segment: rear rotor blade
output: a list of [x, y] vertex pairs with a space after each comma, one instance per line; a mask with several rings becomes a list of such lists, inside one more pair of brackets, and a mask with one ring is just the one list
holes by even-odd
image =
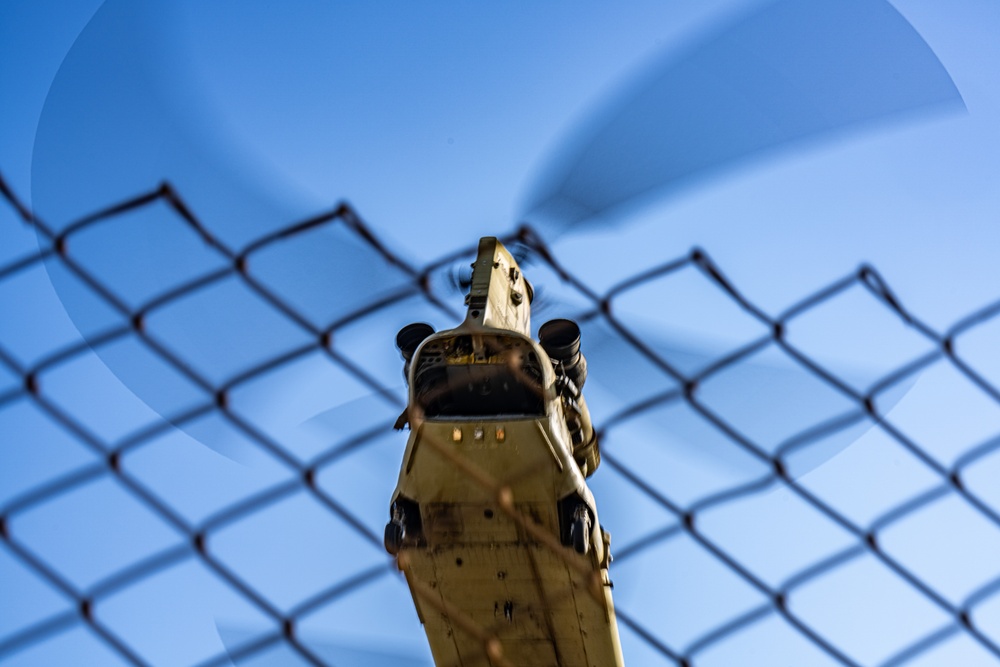
[[964, 108], [962, 99], [948, 72], [916, 30], [889, 4], [881, 0], [779, 0], [682, 52], [662, 56], [577, 130], [551, 158], [522, 208], [525, 219], [561, 231], [621, 213], [622, 206], [675, 190], [679, 187], [790, 145], [924, 110]]

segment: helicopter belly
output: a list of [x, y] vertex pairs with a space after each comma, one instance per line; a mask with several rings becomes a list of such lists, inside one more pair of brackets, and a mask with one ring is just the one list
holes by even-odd
[[521, 667], [611, 667], [623, 665], [607, 572], [605, 536], [594, 516], [586, 553], [578, 553], [565, 539], [567, 517], [559, 502], [568, 497], [578, 499], [594, 511], [593, 498], [567, 447], [554, 443], [541, 421], [424, 423], [410, 438], [396, 495], [419, 509], [419, 529], [414, 530], [399, 552], [399, 565], [405, 572], [437, 666], [514, 665]]
[[527, 540], [496, 544], [478, 544], [464, 541], [411, 555], [406, 577], [423, 583], [441, 598], [432, 602], [414, 595], [437, 666], [491, 665], [483, 638], [465, 631], [440, 610], [446, 605], [454, 606], [490, 636], [499, 639], [502, 656], [509, 664], [528, 667], [596, 667], [622, 665], [609, 591], [600, 602], [591, 596], [587, 580], [544, 547]]

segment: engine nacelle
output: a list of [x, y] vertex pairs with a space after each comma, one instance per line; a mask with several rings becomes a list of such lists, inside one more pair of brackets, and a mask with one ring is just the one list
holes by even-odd
[[539, 343], [553, 363], [557, 376], [571, 382], [558, 382], [567, 425], [572, 443], [574, 458], [586, 476], [593, 474], [600, 462], [599, 446], [586, 403], [581, 391], [587, 377], [587, 362], [580, 350], [581, 335], [579, 327], [575, 322], [565, 319], [556, 319], [546, 323], [539, 330]]
[[543, 324], [539, 330], [539, 342], [556, 367], [556, 372], [564, 375], [574, 383], [578, 389], [582, 389], [587, 377], [587, 363], [585, 357], [580, 351], [581, 332], [579, 326], [573, 321], [566, 319], [556, 319]]
[[404, 361], [404, 368], [403, 373], [408, 382], [410, 363], [416, 350], [424, 340], [435, 332], [434, 328], [428, 324], [424, 323], [412, 323], [400, 329], [396, 336], [396, 345], [399, 350]]

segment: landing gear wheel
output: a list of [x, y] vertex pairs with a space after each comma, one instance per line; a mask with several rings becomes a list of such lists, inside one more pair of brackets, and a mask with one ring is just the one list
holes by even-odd
[[590, 542], [591, 522], [589, 512], [585, 506], [581, 506], [576, 509], [570, 531], [574, 549], [577, 553], [584, 554], [588, 553], [590, 546]]
[[403, 526], [395, 520], [393, 520], [386, 524], [384, 535], [384, 545], [387, 552], [395, 557], [399, 553], [403, 540]]

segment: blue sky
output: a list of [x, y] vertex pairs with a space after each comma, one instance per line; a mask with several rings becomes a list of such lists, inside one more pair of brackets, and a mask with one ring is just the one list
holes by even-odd
[[[772, 56], [786, 87], [734, 67], [740, 53], [715, 37], [769, 11], [767, 1], [576, 3], [496, 5], [300, 2], [278, 8], [262, 2], [43, 2], [7, 2], [0, 12], [0, 170], [11, 187], [53, 228], [169, 180], [212, 233], [235, 249], [273, 230], [347, 200], [395, 253], [417, 267], [514, 227], [527, 215], [566, 267], [599, 295], [627, 277], [702, 247], [745, 296], [772, 317], [865, 262], [875, 266], [905, 307], [939, 333], [999, 297], [1000, 199], [1000, 7], [988, 1], [847, 3], [882, 16], [840, 41], [832, 21], [823, 21], [839, 65], [786, 50]], [[416, 296], [335, 332], [333, 347], [396, 397], [373, 397], [371, 387], [318, 351], [235, 388], [230, 407], [283, 448], [287, 458], [256, 447], [214, 411], [207, 411], [124, 455], [123, 469], [193, 527], [253, 493], [279, 489], [279, 500], [210, 534], [210, 551], [283, 613], [299, 609], [315, 594], [381, 567], [348, 595], [302, 613], [299, 637], [332, 664], [381, 664], [365, 650], [389, 651], [388, 664], [430, 664], [407, 592], [382, 553], [345, 515], [377, 535], [395, 479], [403, 436], [379, 429], [397, 415], [403, 380], [391, 337], [401, 325], [420, 319], [446, 329], [455, 319]], [[3, 439], [0, 508], [61, 475], [91, 471], [69, 492], [13, 513], [16, 539], [83, 594], [98, 593], [97, 617], [151, 664], [191, 664], [274, 631], [273, 622], [209, 571], [175, 527], [133, 499], [96, 456], [22, 396], [0, 405]], [[613, 569], [616, 603], [673, 650], [682, 653], [713, 629], [769, 601], [684, 532], [640, 550], [644, 536], [678, 527], [678, 518], [607, 465], [592, 479], [603, 521], [627, 555]], [[792, 593], [790, 609], [858, 664], [880, 664], [941, 627], [946, 637], [906, 665], [995, 664], [996, 657], [870, 553], [860, 553]], [[40, 376], [44, 395], [108, 445], [205, 403], [204, 391], [156, 358], [136, 336], [124, 336], [53, 367]], [[1000, 645], [1000, 598], [968, 599], [999, 575], [1000, 531], [947, 487], [924, 507], [880, 532], [880, 544], [952, 606], [970, 605], [977, 628]], [[680, 508], [768, 472], [679, 401], [609, 427], [606, 450]], [[149, 334], [217, 385], [255, 363], [312, 341], [232, 277], [149, 316]], [[690, 267], [615, 297], [614, 316], [685, 374], [768, 332]], [[864, 530], [908, 498], [942, 487], [940, 477], [881, 430], [863, 423], [788, 458], [802, 484]], [[262, 250], [251, 258], [251, 272], [321, 327], [409, 281], [335, 224]], [[785, 585], [811, 564], [858, 546], [857, 538], [779, 486], [703, 512], [698, 527], [771, 587]], [[70, 240], [70, 253], [134, 309], [170, 286], [226, 265], [159, 203], [82, 232]], [[729, 158], [726, 151], [768, 126], [810, 125], [802, 110], [814, 94], [832, 127], [842, 105], [864, 107], [863, 83], [878, 79], [861, 43], [886, 44], [909, 30], [896, 11], [925, 39], [962, 98]], [[599, 194], [623, 174], [656, 172], [665, 153], [687, 172], [653, 195], [569, 227], [530, 212], [532, 199], [607, 121], [663, 66], [673, 73], [679, 100], [626, 123], [626, 150], [613, 148], [579, 189]], [[770, 451], [801, 430], [853, 406], [772, 348], [703, 384], [698, 397]], [[860, 390], [935, 346], [857, 286], [792, 321], [787, 338]], [[82, 337], [91, 340], [122, 321], [55, 262], [0, 280], [0, 345], [25, 369]], [[1000, 432], [998, 405], [943, 360], [880, 398], [890, 422], [946, 468]], [[677, 385], [596, 323], [583, 327], [592, 376], [587, 397], [599, 427], [627, 405]], [[836, 664], [774, 613], [697, 654], [697, 664]], [[2, 547], [0, 577], [10, 594], [0, 606], [0, 645], [36, 623], [71, 612], [69, 602]], [[0, 660], [15, 665], [69, 664], [66, 656], [85, 655], [92, 665], [122, 662], [78, 620]], [[533, 324], [591, 307], [541, 263], [525, 269], [541, 296]], [[996, 386], [998, 325], [991, 319], [958, 338], [961, 357]], [[294, 465], [307, 465], [370, 430], [378, 435], [322, 464], [316, 483], [345, 513], [339, 516], [298, 485]], [[994, 451], [962, 469], [964, 484], [993, 511], [1000, 511]], [[37, 247], [37, 240], [5, 207], [0, 214], [0, 267]], [[157, 553], [170, 556], [163, 572], [100, 597], [108, 576]], [[633, 631], [623, 629], [627, 665], [669, 664]], [[303, 662], [281, 644], [237, 665], [297, 665]], [[776, 110], [761, 120], [729, 104], [732, 87]], [[921, 89], [933, 70], [904, 58], [897, 76]], [[797, 27], [799, 3], [785, 2], [783, 34], [819, 43]], [[700, 172], [690, 167], [711, 151], [724, 157]], [[702, 74], [701, 63], [717, 58], [729, 68]], [[824, 2], [802, 16], [840, 15]], [[4, 366], [0, 395], [17, 383]], [[442, 298], [461, 303], [435, 275]], [[840, 71], [870, 74], [839, 82]]]

